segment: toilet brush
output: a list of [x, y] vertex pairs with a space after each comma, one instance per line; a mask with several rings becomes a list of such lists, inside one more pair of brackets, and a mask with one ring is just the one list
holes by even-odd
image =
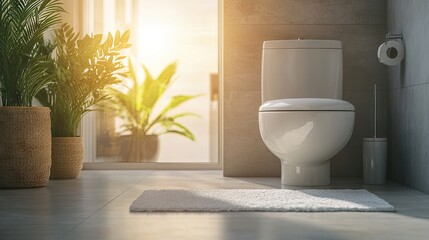
[[374, 84], [374, 138], [377, 138], [377, 84]]
[[363, 138], [363, 177], [364, 183], [369, 184], [381, 184], [385, 183], [386, 175], [386, 169], [387, 147], [387, 138], [377, 138], [377, 88], [375, 83], [374, 85], [374, 129], [373, 138]]

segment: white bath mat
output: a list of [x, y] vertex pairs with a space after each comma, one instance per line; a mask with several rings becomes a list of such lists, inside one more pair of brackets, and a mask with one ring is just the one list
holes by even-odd
[[209, 212], [265, 211], [270, 212], [318, 212], [351, 211], [369, 212], [376, 211], [394, 211], [394, 207], [375, 195], [363, 189], [357, 190], [327, 190], [323, 189], [297, 190], [275, 189], [217, 189], [215, 190], [146, 190], [131, 204], [130, 209], [131, 212]]

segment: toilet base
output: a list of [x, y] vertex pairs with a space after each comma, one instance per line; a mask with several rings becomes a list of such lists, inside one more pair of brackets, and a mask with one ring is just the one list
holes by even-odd
[[307, 187], [310, 186], [325, 186], [330, 184], [330, 161], [321, 164], [301, 165], [300, 166], [288, 164], [282, 161], [281, 180], [282, 185]]

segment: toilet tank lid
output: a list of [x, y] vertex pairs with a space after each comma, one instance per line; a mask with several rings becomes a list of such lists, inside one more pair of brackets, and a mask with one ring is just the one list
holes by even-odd
[[300, 40], [295, 39], [293, 40], [276, 40], [264, 41], [263, 46], [264, 49], [342, 49], [342, 42], [338, 40], [312, 40], [308, 39]]
[[268, 101], [262, 104], [259, 109], [260, 112], [279, 111], [355, 111], [354, 106], [350, 103], [346, 101], [337, 99], [315, 98], [290, 98], [288, 99], [280, 99]]

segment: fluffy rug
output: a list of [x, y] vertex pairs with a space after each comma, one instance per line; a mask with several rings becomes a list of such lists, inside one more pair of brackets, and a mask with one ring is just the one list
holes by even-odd
[[274, 189], [215, 189], [213, 190], [146, 190], [130, 205], [130, 212], [235, 212], [244, 211], [289, 212], [320, 212], [351, 211], [368, 212], [381, 211], [385, 212], [394, 211], [394, 207], [382, 199], [364, 189], [354, 190], [347, 189], [345, 190], [318, 189], [298, 190]]

